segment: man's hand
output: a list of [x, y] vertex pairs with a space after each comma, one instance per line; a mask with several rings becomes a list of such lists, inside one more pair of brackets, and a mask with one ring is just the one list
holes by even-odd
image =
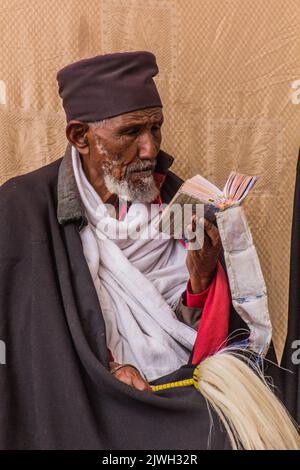
[[[189, 249], [187, 257], [186, 263], [190, 276], [190, 285], [193, 293], [196, 294], [200, 293], [208, 287], [214, 274], [219, 256], [222, 248], [222, 245], [218, 229], [215, 225], [206, 219], [202, 219], [204, 226], [204, 242], [202, 248], [198, 250]], [[196, 224], [196, 216], [192, 215], [192, 223], [190, 227], [193, 231], [195, 233], [197, 229]], [[195, 238], [189, 242], [195, 242], [196, 236]]]
[[[143, 378], [138, 371], [138, 370], [133, 367], [129, 366], [124, 366], [118, 370], [113, 374], [117, 379], [141, 391], [152, 391], [150, 386]], [[111, 371], [115, 368], [121, 365], [115, 362], [110, 362], [110, 369]]]

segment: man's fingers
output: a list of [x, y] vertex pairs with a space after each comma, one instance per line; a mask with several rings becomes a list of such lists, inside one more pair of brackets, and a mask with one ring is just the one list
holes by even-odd
[[186, 238], [188, 239], [189, 243], [188, 249], [193, 251], [196, 250], [200, 250], [203, 246], [203, 234], [199, 233], [199, 227], [196, 232], [190, 223], [186, 229]]
[[[186, 230], [186, 236], [189, 241], [189, 242], [197, 244], [197, 249], [201, 249], [202, 245], [203, 245], [204, 235], [205, 235], [203, 223], [201, 223], [199, 219], [197, 219], [195, 214], [193, 214], [191, 218], [191, 222], [187, 225]], [[195, 246], [194, 249], [196, 249]]]
[[134, 385], [133, 384], [132, 381], [132, 377], [128, 375], [123, 375], [119, 376], [116, 376], [117, 379], [122, 382], [130, 386]]
[[129, 366], [128, 366], [121, 368], [115, 373], [115, 377], [119, 380], [126, 384], [135, 388], [141, 391], [152, 391], [151, 387], [150, 386], [135, 369]]
[[218, 229], [213, 223], [208, 220], [204, 218], [205, 219], [200, 219], [204, 225], [204, 228], [206, 233], [210, 239], [212, 245], [216, 247], [219, 246], [221, 246], [221, 241]]
[[207, 249], [211, 245], [217, 248], [221, 248], [222, 244], [218, 229], [212, 222], [205, 218], [201, 218], [197, 220], [195, 215], [193, 215], [190, 223], [187, 227], [187, 237], [190, 243], [194, 243], [198, 242], [196, 250], [202, 248]]
[[152, 390], [149, 384], [148, 384], [140, 377], [136, 375], [132, 378], [132, 383], [133, 387], [141, 391], [152, 391]]

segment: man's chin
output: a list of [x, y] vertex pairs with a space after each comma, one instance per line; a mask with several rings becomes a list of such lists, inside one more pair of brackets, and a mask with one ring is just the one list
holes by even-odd
[[131, 173], [129, 179], [129, 184], [131, 183], [135, 183], [146, 184], [149, 180], [153, 181], [153, 171], [151, 170], [148, 170], [144, 171], [136, 171]]
[[156, 198], [158, 196], [159, 192], [158, 188], [154, 185], [150, 186], [141, 184], [129, 189], [128, 191], [119, 194], [119, 197], [128, 201], [133, 202], [145, 203], [149, 203], [153, 202]]
[[140, 174], [133, 177], [126, 180], [118, 181], [111, 177], [110, 175], [105, 177], [105, 183], [108, 190], [110, 192], [117, 195], [119, 198], [129, 202], [135, 201], [136, 202], [146, 203], [153, 202], [157, 196], [159, 192], [154, 180], [152, 172], [147, 176], [143, 176]]

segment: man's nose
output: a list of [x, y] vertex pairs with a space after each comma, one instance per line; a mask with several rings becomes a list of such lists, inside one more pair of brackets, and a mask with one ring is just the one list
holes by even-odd
[[159, 149], [158, 146], [157, 142], [155, 142], [154, 138], [150, 131], [145, 131], [144, 133], [139, 136], [138, 146], [139, 150], [139, 158], [144, 159], [152, 159], [156, 158]]

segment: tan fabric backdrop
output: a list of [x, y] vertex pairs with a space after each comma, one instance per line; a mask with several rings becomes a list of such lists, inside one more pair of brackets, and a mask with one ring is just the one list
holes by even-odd
[[268, 287], [276, 350], [280, 357], [286, 336], [292, 203], [297, 152], [300, 141], [300, 106], [291, 102], [291, 82], [300, 79], [300, 0], [290, 0], [162, 0], [0, 0], [0, 182], [42, 166], [60, 157], [66, 144], [64, 132], [65, 122], [57, 92], [56, 73], [59, 68], [72, 61], [106, 52], [145, 49], [156, 53], [161, 73], [157, 81], [164, 103], [165, 121], [163, 148], [176, 156], [175, 170], [184, 178], [200, 172], [219, 186], [223, 185], [231, 168], [261, 177], [246, 207], [261, 260]]

